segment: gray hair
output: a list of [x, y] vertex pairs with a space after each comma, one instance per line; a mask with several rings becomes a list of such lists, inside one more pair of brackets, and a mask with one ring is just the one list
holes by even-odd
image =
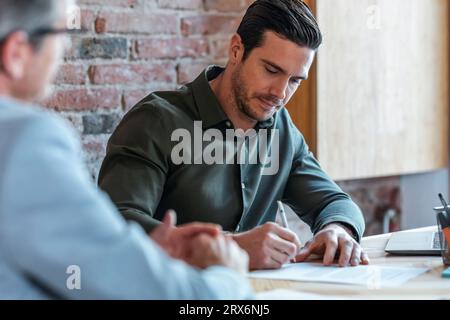
[[0, 0], [0, 41], [13, 32], [20, 30], [30, 33], [40, 28], [44, 28], [51, 27], [58, 19], [58, 0]]

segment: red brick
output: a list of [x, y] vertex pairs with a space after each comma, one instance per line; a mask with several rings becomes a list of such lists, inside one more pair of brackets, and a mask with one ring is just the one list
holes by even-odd
[[175, 15], [157, 14], [125, 13], [107, 12], [99, 13], [99, 17], [95, 20], [95, 29], [97, 33], [127, 33], [150, 34], [175, 34], [178, 29], [178, 19]]
[[214, 40], [211, 45], [211, 49], [214, 59], [224, 59], [228, 58], [228, 54], [231, 36], [230, 34], [230, 38], [226, 39], [222, 39]]
[[203, 1], [201, 0], [159, 0], [158, 4], [160, 8], [184, 9], [201, 9], [203, 6]]
[[102, 17], [98, 17], [95, 21], [95, 32], [100, 33], [106, 33], [107, 27], [107, 25], [106, 18]]
[[205, 9], [208, 10], [215, 10], [223, 12], [240, 12], [244, 10], [248, 7], [248, 1], [240, 0], [205, 0]]
[[157, 59], [161, 58], [196, 57], [201, 57], [206, 56], [209, 52], [208, 42], [203, 39], [190, 39], [185, 38], [181, 39], [144, 39], [136, 41], [134, 57], [138, 59]]
[[206, 62], [190, 61], [185, 61], [180, 63], [177, 70], [178, 72], [178, 83], [180, 84], [184, 84], [193, 81], [210, 63]]
[[141, 84], [150, 83], [154, 81], [163, 82], [174, 82], [176, 77], [175, 70], [175, 65], [170, 62], [165, 63], [143, 64], [127, 64], [101, 65], [91, 66], [88, 72], [90, 80], [94, 84], [134, 84], [132, 83]]
[[88, 135], [90, 136], [85, 136], [82, 140], [83, 146], [86, 152], [91, 152], [95, 154], [104, 154], [107, 141], [106, 137], [94, 135]]
[[46, 103], [47, 106], [56, 110], [65, 110], [63, 111], [75, 110], [80, 111], [101, 108], [119, 108], [121, 104], [121, 91], [114, 89], [94, 89], [90, 90], [86, 89], [68, 89], [56, 91]]
[[82, 65], [63, 64], [59, 70], [55, 80], [55, 84], [67, 84], [82, 85], [86, 83], [86, 67]]
[[240, 17], [234, 17], [219, 15], [197, 15], [199, 16], [183, 17], [181, 23], [181, 28], [183, 36], [196, 35], [200, 34], [203, 35], [228, 34], [234, 33], [237, 29], [242, 18]]

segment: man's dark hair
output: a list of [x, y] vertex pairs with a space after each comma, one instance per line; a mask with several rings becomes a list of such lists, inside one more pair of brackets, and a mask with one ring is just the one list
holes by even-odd
[[322, 44], [322, 35], [316, 20], [313, 15], [309, 7], [302, 0], [256, 0], [248, 9], [237, 31], [241, 38], [245, 48], [244, 61], [253, 49], [262, 46], [265, 32], [270, 31], [274, 32], [282, 37], [295, 43], [301, 46], [315, 50]]

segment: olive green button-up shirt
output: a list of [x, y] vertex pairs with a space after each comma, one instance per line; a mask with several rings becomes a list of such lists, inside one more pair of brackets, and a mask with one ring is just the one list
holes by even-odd
[[258, 124], [252, 134], [237, 134], [231, 139], [226, 138], [233, 127], [208, 83], [222, 72], [222, 68], [210, 66], [197, 79], [176, 91], [152, 93], [137, 104], [123, 119], [109, 140], [106, 155], [99, 174], [99, 186], [106, 191], [126, 219], [137, 221], [148, 231], [157, 225], [169, 208], [177, 212], [178, 224], [196, 221], [217, 223], [227, 231], [245, 231], [269, 221], [276, 221], [277, 199], [290, 206], [296, 214], [316, 232], [329, 223], [340, 222], [351, 228], [359, 240], [364, 231], [364, 220], [359, 208], [324, 172], [310, 151], [303, 137], [293, 123], [286, 109], [281, 109], [269, 120]]

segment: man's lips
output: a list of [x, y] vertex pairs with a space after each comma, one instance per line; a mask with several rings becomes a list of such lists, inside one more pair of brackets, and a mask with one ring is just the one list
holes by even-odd
[[271, 110], [276, 108], [279, 104], [278, 103], [273, 101], [274, 100], [269, 100], [262, 98], [258, 98], [259, 101], [262, 108], [267, 111], [271, 111]]

